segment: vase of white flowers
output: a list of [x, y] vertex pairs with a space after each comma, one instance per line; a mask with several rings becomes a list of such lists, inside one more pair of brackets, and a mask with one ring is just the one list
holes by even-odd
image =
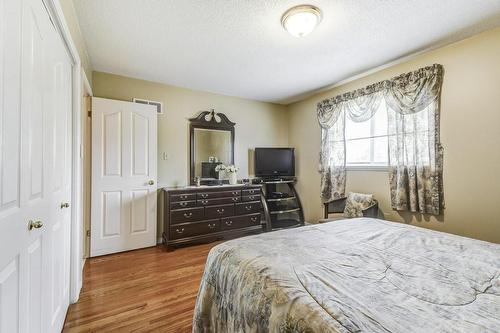
[[236, 185], [237, 183], [237, 176], [236, 172], [230, 172], [228, 178], [230, 186], [231, 185]]
[[234, 185], [238, 184], [237, 183], [237, 171], [239, 170], [238, 167], [237, 167], [233, 165], [229, 165], [227, 166], [223, 164], [220, 164], [216, 166], [215, 170], [216, 172], [225, 171], [226, 175], [228, 176], [229, 184]]

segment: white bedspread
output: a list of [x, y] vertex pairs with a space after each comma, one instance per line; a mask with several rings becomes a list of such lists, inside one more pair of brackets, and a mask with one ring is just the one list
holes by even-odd
[[333, 222], [236, 239], [216, 246], [209, 254], [196, 305], [193, 332], [500, 332], [500, 245], [470, 239], [397, 223], [373, 219], [360, 218]]

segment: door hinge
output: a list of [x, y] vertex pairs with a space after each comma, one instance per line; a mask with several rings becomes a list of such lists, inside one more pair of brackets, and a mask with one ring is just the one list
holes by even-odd
[[91, 96], [86, 96], [85, 99], [86, 97], [86, 102], [88, 114], [88, 117], [91, 117], [92, 105], [92, 101]]
[[91, 232], [92, 231], [88, 230], [86, 232], [86, 237], [90, 237], [91, 236]]

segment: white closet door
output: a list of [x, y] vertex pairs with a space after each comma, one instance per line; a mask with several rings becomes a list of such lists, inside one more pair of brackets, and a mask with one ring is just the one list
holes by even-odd
[[156, 192], [157, 170], [157, 114], [154, 106], [92, 97], [92, 175], [91, 256], [95, 256], [152, 246], [156, 245]]
[[0, 0], [0, 257], [0, 333], [23, 332], [59, 332], [62, 327], [69, 300], [69, 251], [70, 209], [61, 209], [61, 201], [67, 202], [71, 196], [71, 62], [41, 0]]
[[[44, 275], [47, 283], [44, 287], [48, 303], [44, 308], [46, 315], [42, 317], [50, 320], [48, 332], [59, 332], [62, 328], [69, 303], [71, 219], [71, 201], [72, 149], [72, 137], [71, 133], [72, 123], [71, 113], [72, 107], [72, 69], [70, 60], [67, 52], [63, 45], [59, 35], [54, 32], [46, 41], [51, 46], [48, 64], [49, 64], [48, 72], [44, 80], [48, 82], [48, 90], [46, 95], [45, 104], [48, 111], [45, 126], [48, 130], [52, 147], [48, 169], [48, 176], [51, 180], [47, 187], [51, 201], [50, 210], [50, 218], [46, 232], [50, 234], [50, 245], [44, 257], [44, 268], [48, 270]], [[30, 0], [37, 2], [41, 0]]]

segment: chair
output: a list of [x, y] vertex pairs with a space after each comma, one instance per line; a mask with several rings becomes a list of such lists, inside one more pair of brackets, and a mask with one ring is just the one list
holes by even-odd
[[[324, 203], [324, 219], [319, 220], [318, 223], [323, 223], [332, 221], [340, 219], [340, 218], [329, 218], [329, 214], [338, 213], [344, 213], [347, 198], [345, 197], [343, 198], [335, 199], [331, 201]], [[373, 199], [372, 205], [362, 211], [364, 217], [377, 218], [379, 213], [378, 202], [376, 199]], [[340, 217], [343, 219], [346, 217]]]

